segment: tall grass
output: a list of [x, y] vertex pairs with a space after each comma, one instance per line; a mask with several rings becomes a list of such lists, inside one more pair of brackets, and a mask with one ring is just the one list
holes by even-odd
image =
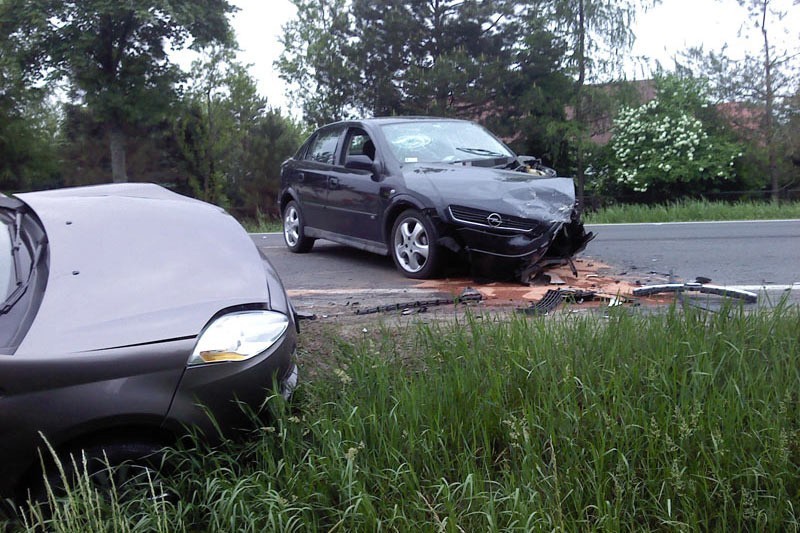
[[[175, 452], [178, 473], [173, 480], [182, 500], [166, 512], [141, 512], [138, 507], [116, 507], [139, 529], [163, 529], [167, 519], [173, 531], [521, 531], [563, 529], [572, 531], [711, 530], [798, 531], [800, 520], [800, 311], [792, 306], [752, 313], [732, 307], [715, 314], [692, 309], [673, 309], [659, 316], [632, 315], [622, 310], [606, 316], [496, 320], [466, 319], [454, 325], [426, 325], [390, 332], [352, 344], [337, 341], [338, 368], [299, 389], [292, 405], [270, 399], [276, 421], [259, 429], [247, 443], [211, 451], [200, 449]], [[86, 531], [101, 524], [87, 515]]]
[[657, 205], [621, 205], [607, 207], [594, 212], [584, 213], [584, 221], [588, 223], [629, 223], [707, 221], [786, 219], [800, 219], [800, 202], [788, 202], [777, 204], [760, 201], [712, 202], [705, 200], [683, 200], [673, 203]]

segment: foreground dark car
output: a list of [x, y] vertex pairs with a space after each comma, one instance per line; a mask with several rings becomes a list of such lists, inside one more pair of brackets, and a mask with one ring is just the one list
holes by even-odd
[[42, 479], [38, 454], [42, 433], [60, 455], [84, 450], [89, 457], [107, 457], [112, 464], [137, 459], [174, 442], [191, 427], [213, 441], [229, 431], [252, 426], [238, 402], [258, 411], [275, 383], [287, 397], [296, 382], [295, 351], [296, 335], [294, 314], [278, 276], [239, 224], [221, 209], [146, 183], [67, 189], [17, 195], [16, 199], [0, 195], [0, 293], [4, 302], [0, 311], [0, 496], [13, 496]]
[[292, 252], [308, 252], [318, 237], [381, 254], [391, 254], [400, 272], [411, 278], [435, 277], [444, 263], [445, 250], [468, 258], [476, 276], [495, 278], [516, 278], [524, 282], [546, 265], [566, 261], [583, 249], [593, 236], [585, 232], [576, 210], [573, 180], [559, 177], [532, 158], [519, 157], [482, 127], [468, 121], [422, 117], [381, 118], [330, 124], [316, 131], [283, 167], [280, 203], [286, 244]]

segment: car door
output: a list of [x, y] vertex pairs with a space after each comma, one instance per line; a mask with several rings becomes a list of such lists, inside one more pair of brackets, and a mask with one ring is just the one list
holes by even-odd
[[343, 138], [343, 144], [338, 164], [329, 174], [327, 203], [329, 223], [336, 233], [362, 240], [377, 242], [383, 242], [380, 216], [382, 212], [379, 177], [376, 173], [374, 163], [377, 157], [374, 144], [365, 130], [358, 127], [349, 127]]
[[312, 139], [301, 161], [293, 168], [291, 179], [300, 201], [300, 206], [307, 226], [324, 230], [334, 231], [331, 225], [332, 220], [327, 215], [326, 206], [327, 202], [330, 176], [335, 167], [336, 156], [340, 138], [344, 128], [339, 126], [320, 129]]

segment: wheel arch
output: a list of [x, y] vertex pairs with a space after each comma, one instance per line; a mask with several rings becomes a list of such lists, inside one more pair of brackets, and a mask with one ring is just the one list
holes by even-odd
[[425, 213], [426, 207], [416, 199], [410, 196], [403, 196], [397, 198], [387, 209], [384, 214], [382, 232], [384, 242], [390, 247], [391, 231], [396, 220], [401, 213], [409, 209], [415, 209]]
[[[55, 466], [55, 458], [61, 460], [71, 453], [96, 446], [130, 443], [146, 443], [151, 445], [155, 448], [171, 446], [178, 444], [183, 436], [165, 429], [159, 425], [142, 422], [133, 424], [105, 427], [71, 436], [67, 439], [55, 442], [40, 442], [35, 460], [30, 464], [18, 481], [13, 489], [18, 498], [25, 498], [27, 489], [35, 486], [49, 470]], [[52, 452], [48, 447], [52, 447]]]
[[300, 203], [295, 192], [291, 189], [288, 189], [283, 192], [279, 198], [279, 211], [282, 217], [283, 216], [283, 212], [287, 204], [291, 201], [293, 201], [298, 204], [298, 208]]

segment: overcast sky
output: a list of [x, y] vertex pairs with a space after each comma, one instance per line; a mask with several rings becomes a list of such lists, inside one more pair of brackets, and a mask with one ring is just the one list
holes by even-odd
[[[746, 11], [738, 6], [736, 0], [663, 0], [662, 4], [638, 16], [634, 30], [637, 40], [631, 55], [635, 57], [644, 56], [657, 59], [668, 69], [672, 66], [672, 57], [688, 47], [703, 45], [706, 50], [718, 50], [727, 42], [732, 53], [743, 56], [748, 50], [758, 52], [760, 34], [745, 38], [739, 36], [740, 29], [747, 24]], [[273, 63], [283, 51], [278, 41], [282, 25], [295, 16], [295, 9], [289, 0], [231, 0], [240, 10], [234, 15], [233, 24], [241, 51], [238, 58], [245, 64], [252, 64], [250, 71], [257, 81], [259, 89], [272, 106], [287, 108], [284, 85], [273, 69]], [[781, 37], [775, 30], [771, 35], [782, 38], [785, 46], [800, 52], [800, 5], [793, 5], [793, 0], [773, 0], [776, 6], [790, 13], [783, 23], [787, 33]], [[650, 74], [632, 66], [628, 70], [628, 77], [642, 79]]]

